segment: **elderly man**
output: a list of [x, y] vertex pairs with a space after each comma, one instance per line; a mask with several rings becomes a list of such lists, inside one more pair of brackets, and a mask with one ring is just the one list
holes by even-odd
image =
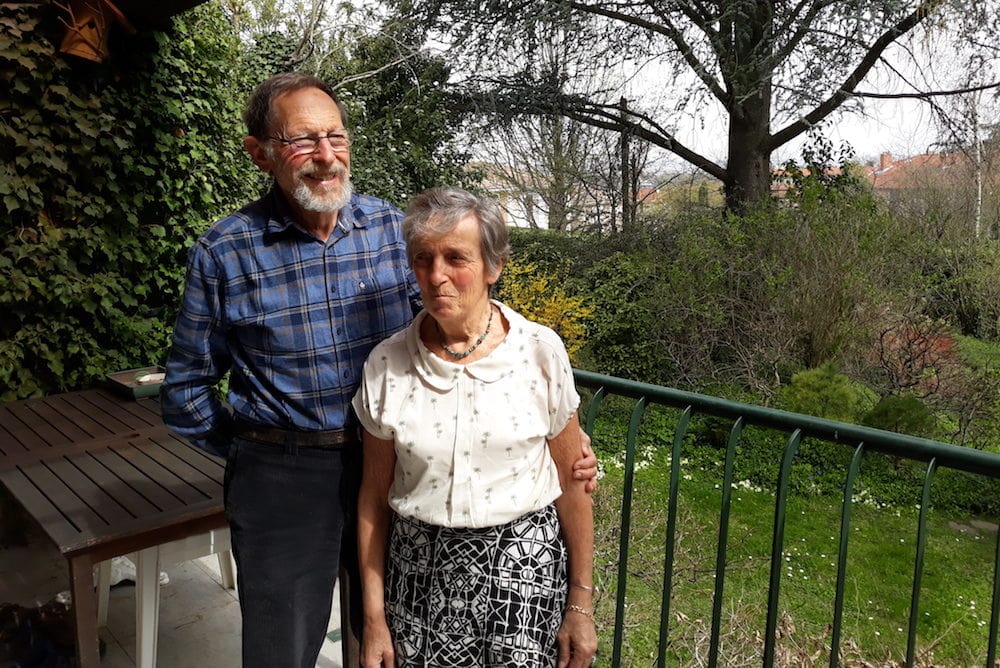
[[[356, 502], [360, 449], [350, 401], [358, 386], [362, 364], [374, 345], [407, 325], [419, 309], [418, 291], [407, 262], [398, 209], [379, 199], [353, 193], [350, 178], [350, 136], [343, 107], [326, 82], [297, 72], [274, 76], [256, 87], [243, 114], [249, 132], [243, 144], [257, 166], [273, 177], [274, 186], [266, 196], [214, 224], [191, 248], [185, 287], [161, 394], [164, 420], [172, 429], [207, 451], [226, 457], [225, 502], [236, 560], [243, 625], [243, 666], [314, 667], [326, 633], [346, 519]], [[596, 462], [587, 445], [574, 473], [580, 479], [594, 479]], [[220, 398], [216, 386], [228, 371], [228, 408]], [[354, 546], [345, 540], [345, 554], [353, 554]]]

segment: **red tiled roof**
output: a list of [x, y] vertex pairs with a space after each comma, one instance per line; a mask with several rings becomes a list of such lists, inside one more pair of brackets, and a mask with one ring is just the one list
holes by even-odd
[[962, 168], [968, 166], [968, 158], [962, 153], [928, 153], [895, 160], [888, 154], [882, 154], [879, 165], [864, 167], [864, 173], [875, 189], [884, 191], [926, 187], [931, 179], [939, 180], [941, 176], [946, 174], [952, 178], [965, 178], [965, 176], [957, 173]]

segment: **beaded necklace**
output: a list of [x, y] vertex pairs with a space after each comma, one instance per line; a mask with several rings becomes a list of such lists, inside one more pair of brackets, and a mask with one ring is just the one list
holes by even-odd
[[445, 340], [444, 334], [439, 324], [436, 323], [439, 335], [440, 344], [446, 353], [456, 360], [460, 360], [472, 354], [486, 339], [490, 332], [494, 309], [491, 303], [488, 322], [485, 330], [469, 348], [462, 352], [455, 352], [448, 346]]

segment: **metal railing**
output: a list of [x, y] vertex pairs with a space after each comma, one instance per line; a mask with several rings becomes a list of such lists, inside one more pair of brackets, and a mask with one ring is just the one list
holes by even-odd
[[[708, 666], [718, 666], [723, 595], [725, 583], [734, 464], [744, 428], [751, 425], [779, 431], [787, 436], [777, 475], [763, 654], [763, 666], [773, 666], [775, 661], [785, 526], [792, 466], [804, 438], [812, 438], [854, 449], [845, 475], [832, 621], [830, 627], [830, 667], [836, 668], [839, 660], [852, 507], [855, 485], [863, 454], [870, 451], [927, 463], [917, 524], [917, 541], [907, 629], [906, 666], [914, 666], [917, 648], [917, 627], [932, 481], [938, 468], [948, 468], [1000, 479], [1000, 455], [924, 439], [757, 406], [576, 370], [574, 376], [579, 387], [595, 391], [583, 414], [584, 428], [592, 434], [598, 413], [607, 396], [618, 396], [634, 400], [626, 444], [611, 665], [618, 666], [622, 663], [627, 577], [637, 439], [643, 417], [650, 404], [681, 410], [673, 436], [666, 521], [666, 538], [657, 666], [665, 666], [676, 543], [678, 498], [684, 440], [694, 416], [711, 416], [731, 421], [724, 466]], [[992, 582], [992, 598], [985, 666], [992, 668], [995, 664], [998, 620], [1000, 613], [1000, 540], [997, 540]]]

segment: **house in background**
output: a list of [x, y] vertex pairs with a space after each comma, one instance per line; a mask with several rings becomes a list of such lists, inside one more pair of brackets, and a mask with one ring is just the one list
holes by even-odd
[[[771, 196], [775, 199], [784, 199], [788, 194], [794, 185], [793, 173], [785, 168], [776, 168], [771, 170]], [[827, 167], [822, 172], [827, 176], [838, 176], [844, 172], [840, 167]], [[812, 172], [809, 168], [802, 167], [800, 171], [803, 176], [810, 176]]]
[[1000, 230], [1000, 176], [994, 166], [995, 155], [987, 150], [978, 166], [974, 157], [964, 151], [921, 154], [895, 160], [890, 153], [882, 153], [877, 164], [864, 167], [864, 174], [874, 192], [887, 202], [894, 212], [920, 222], [931, 236], [949, 235], [958, 238], [986, 235], [995, 237]]
[[[505, 176], [500, 168], [492, 165], [478, 163], [474, 166], [485, 174], [479, 184], [488, 194], [499, 202], [508, 227], [548, 229], [548, 216], [540, 194], [534, 189], [514, 184], [509, 176]], [[528, 175], [524, 174], [520, 181], [524, 182]]]
[[[577, 177], [554, 180], [540, 174], [507, 166], [478, 162], [471, 165], [480, 175], [479, 186], [500, 203], [506, 222], [510, 227], [605, 232], [620, 230], [622, 224], [621, 194], [616, 183], [613, 187], [594, 178]], [[721, 184], [716, 180], [699, 171], [660, 174], [656, 182], [642, 181], [634, 195], [634, 206], [640, 215], [668, 218], [693, 207], [716, 207], [722, 204]]]
[[485, 163], [476, 163], [472, 166], [482, 174], [479, 186], [500, 203], [507, 224], [512, 227], [564, 230], [569, 231], [609, 229], [617, 217], [617, 203], [601, 187], [580, 177], [553, 178], [544, 174], [509, 166]]
[[[873, 192], [882, 198], [895, 212], [922, 216], [971, 216], [975, 199], [976, 185], [975, 165], [968, 155], [962, 152], [927, 153], [896, 159], [889, 152], [882, 152], [876, 164], [848, 167], [851, 173], [857, 175], [869, 184]], [[772, 196], [779, 200], [785, 197], [793, 186], [793, 174], [784, 168], [777, 168], [772, 171]], [[843, 173], [840, 167], [827, 167], [824, 176], [835, 177]], [[802, 168], [802, 174], [810, 175], [809, 168]], [[989, 171], [988, 165], [984, 165], [984, 170]], [[990, 193], [988, 186], [984, 194]]]
[[864, 175], [871, 184], [874, 192], [882, 196], [891, 204], [899, 204], [925, 198], [928, 190], [944, 188], [951, 190], [962, 190], [969, 187], [973, 174], [973, 166], [971, 160], [963, 153], [958, 152], [946, 153], [928, 153], [895, 160], [890, 153], [884, 152], [880, 155], [878, 164], [864, 167]]

